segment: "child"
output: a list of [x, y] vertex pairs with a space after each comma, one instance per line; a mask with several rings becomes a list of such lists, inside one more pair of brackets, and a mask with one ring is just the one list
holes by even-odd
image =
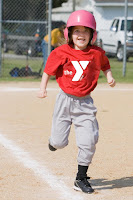
[[51, 136], [49, 140], [49, 149], [52, 151], [63, 148], [68, 144], [68, 138], [72, 122], [75, 127], [76, 137], [76, 141], [79, 151], [77, 161], [78, 159], [78, 170], [74, 184], [74, 189], [88, 193], [92, 193], [94, 190], [88, 181], [87, 172], [89, 166], [92, 160], [92, 158], [95, 152], [95, 147], [98, 140], [98, 134], [99, 130], [98, 125], [96, 118], [96, 114], [97, 110], [93, 104], [93, 100], [90, 94], [95, 88], [97, 84], [98, 79], [101, 69], [107, 78], [107, 81], [111, 87], [115, 87], [115, 81], [113, 77], [110, 69], [110, 65], [108, 59], [105, 55], [105, 53], [102, 49], [98, 47], [93, 45], [96, 40], [96, 24], [95, 19], [93, 15], [87, 11], [83, 10], [79, 10], [72, 13], [69, 18], [67, 22], [67, 26], [64, 32], [64, 35], [68, 43], [56, 48], [57, 49], [53, 50], [48, 58], [46, 66], [44, 70], [40, 87], [40, 91], [38, 95], [39, 98], [45, 98], [47, 95], [46, 87], [47, 89], [47, 83], [51, 75], [55, 75], [58, 83], [61, 90], [57, 97], [54, 111], [53, 118]]

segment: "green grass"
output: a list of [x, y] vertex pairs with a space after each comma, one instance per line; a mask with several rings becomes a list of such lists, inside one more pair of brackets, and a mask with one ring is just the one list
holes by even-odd
[[[8, 73], [15, 67], [18, 67], [20, 70], [22, 67], [26, 67], [27, 64], [26, 57], [25, 55], [25, 59], [15, 59], [5, 58], [2, 63], [2, 71], [1, 69], [2, 74], [0, 78], [0, 81], [37, 81], [41, 79], [37, 77], [36, 76], [26, 77], [10, 77], [12, 76]], [[34, 58], [29, 58], [28, 60], [28, 64], [31, 68], [33, 72], [39, 72], [39, 70], [41, 67], [43, 60], [42, 58], [36, 58], [32, 59]]]
[[[9, 73], [11, 69], [12, 69], [15, 67], [21, 68], [26, 66], [26, 56], [25, 59], [18, 59], [4, 58], [2, 62], [2, 76], [0, 77], [0, 81], [40, 81], [41, 77], [40, 78], [33, 76], [35, 77], [11, 77]], [[126, 66], [126, 74], [124, 78], [123, 75], [123, 62], [119, 62], [116, 58], [109, 58], [110, 63], [113, 76], [116, 80], [117, 83], [133, 83], [133, 58], [130, 58]], [[29, 66], [31, 67], [33, 72], [38, 72], [41, 67], [43, 60], [42, 58], [33, 58], [35, 59], [29, 58], [28, 63], [29, 61]], [[106, 79], [102, 71], [101, 71], [99, 79], [99, 83], [103, 83], [106, 82]]]
[[[118, 60], [115, 58], [109, 58], [110, 63], [111, 67], [111, 69], [113, 76], [115, 79], [117, 83], [133, 83], [133, 58], [130, 58], [128, 62], [126, 64], [126, 73], [124, 77], [123, 74], [123, 62], [116, 61]], [[100, 74], [99, 83], [107, 82], [106, 81], [106, 79], [102, 72]]]

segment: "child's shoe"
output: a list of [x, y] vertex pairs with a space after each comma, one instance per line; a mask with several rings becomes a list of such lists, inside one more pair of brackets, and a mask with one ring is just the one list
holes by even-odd
[[57, 149], [53, 147], [53, 146], [49, 144], [50, 145], [48, 145], [50, 150], [52, 151], [56, 151]]
[[91, 186], [87, 179], [90, 179], [87, 177], [81, 180], [79, 179], [80, 180], [75, 180], [74, 185], [74, 187], [73, 188], [78, 191], [81, 191], [87, 193], [93, 193], [94, 191], [94, 190]]

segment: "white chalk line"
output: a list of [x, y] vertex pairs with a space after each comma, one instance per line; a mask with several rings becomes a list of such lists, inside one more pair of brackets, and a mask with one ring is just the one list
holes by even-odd
[[[12, 87], [1, 87], [0, 90], [2, 92], [30, 92], [34, 91], [32, 92], [36, 91], [39, 91], [39, 88], [26, 88]], [[129, 91], [133, 92], [133, 88], [96, 88], [95, 91], [110, 91], [108, 92], [117, 91], [122, 91], [123, 93], [123, 91], [127, 92], [125, 91], [129, 92]], [[48, 91], [58, 91], [61, 89], [59, 88], [47, 88]]]
[[66, 186], [64, 182], [59, 179], [48, 170], [45, 166], [40, 164], [30, 156], [30, 153], [25, 151], [14, 143], [13, 141], [8, 139], [0, 133], [0, 144], [10, 151], [15, 158], [25, 167], [32, 170], [36, 176], [38, 176], [51, 187], [51, 189], [56, 191], [59, 195], [59, 199], [60, 198], [64, 200], [83, 200], [83, 198], [78, 192], [78, 195], [68, 187]]
[[[4, 88], [0, 88], [0, 91], [5, 92], [27, 92], [32, 91], [30, 92], [35, 91], [39, 91], [39, 88], [26, 88], [12, 87], [6, 87]], [[57, 91], [60, 89], [56, 88], [47, 88], [48, 91]]]

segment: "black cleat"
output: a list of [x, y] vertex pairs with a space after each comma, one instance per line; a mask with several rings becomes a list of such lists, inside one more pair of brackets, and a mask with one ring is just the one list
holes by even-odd
[[48, 145], [50, 150], [52, 151], [56, 151], [57, 149], [53, 147], [53, 146], [49, 144], [50, 145]]
[[94, 191], [94, 190], [91, 186], [87, 179], [90, 179], [86, 177], [87, 178], [85, 178], [81, 180], [75, 180], [74, 185], [74, 187], [73, 188], [78, 191], [81, 191], [85, 193], [93, 193]]

